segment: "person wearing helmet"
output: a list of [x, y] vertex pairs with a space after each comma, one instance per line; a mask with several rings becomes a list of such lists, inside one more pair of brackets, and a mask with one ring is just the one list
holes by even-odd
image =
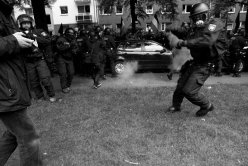
[[69, 93], [71, 90], [71, 84], [73, 79], [74, 73], [74, 68], [73, 57], [76, 53], [78, 48], [76, 42], [75, 36], [75, 32], [73, 28], [67, 28], [65, 31], [65, 33], [63, 35], [59, 36], [56, 42], [57, 54], [57, 58], [58, 72], [60, 77], [60, 81], [61, 87], [63, 93]]
[[27, 37], [35, 41], [32, 46], [31, 49], [26, 49], [27, 54], [25, 58], [26, 64], [28, 70], [28, 74], [30, 81], [30, 83], [31, 87], [35, 94], [38, 101], [45, 99], [45, 95], [43, 91], [42, 84], [46, 91], [50, 102], [54, 102], [58, 100], [55, 96], [55, 93], [53, 85], [51, 79], [51, 75], [46, 59], [53, 56], [51, 46], [51, 39], [47, 32], [41, 29], [35, 29], [32, 24], [33, 24], [33, 18], [26, 14], [21, 14], [17, 19], [19, 23], [20, 29], [23, 33], [25, 33]]
[[110, 63], [111, 70], [112, 76], [112, 77], [116, 77], [115, 68], [114, 70], [114, 65], [116, 58], [116, 52], [117, 50], [114, 37], [111, 34], [110, 28], [106, 28], [104, 34], [104, 39], [106, 43], [106, 57]]
[[174, 35], [170, 32], [167, 33], [171, 46], [179, 48], [183, 47], [187, 47], [190, 51], [193, 60], [187, 62], [182, 66], [178, 83], [173, 95], [172, 105], [168, 110], [174, 112], [181, 111], [181, 105], [184, 98], [188, 99], [192, 103], [200, 107], [199, 111], [195, 112], [197, 117], [201, 116], [205, 116], [206, 114], [214, 109], [213, 105], [204, 95], [199, 92], [204, 83], [210, 75], [214, 67], [213, 63], [215, 62], [219, 55], [223, 54], [224, 50], [221, 39], [219, 38], [222, 31], [223, 31], [224, 25], [220, 19], [216, 18], [209, 18], [209, 10], [208, 6], [204, 3], [198, 3], [193, 5], [190, 14], [191, 23], [192, 27], [192, 33], [190, 33], [186, 40], [179, 39]]
[[40, 141], [39, 136], [30, 117], [27, 115], [27, 109], [31, 104], [31, 97], [29, 89], [28, 80], [26, 71], [27, 71], [23, 58], [25, 55], [24, 49], [32, 48], [31, 47], [34, 40], [26, 38], [25, 34], [19, 31], [17, 24], [12, 20], [14, 20], [11, 16], [13, 9], [14, 1], [8, 0], [0, 0], [0, 79], [0, 115], [0, 119], [6, 128], [6, 130], [0, 139], [0, 165], [5, 165], [11, 155], [16, 149], [18, 145], [20, 160], [20, 165], [30, 165], [41, 166], [42, 162], [40, 148]]

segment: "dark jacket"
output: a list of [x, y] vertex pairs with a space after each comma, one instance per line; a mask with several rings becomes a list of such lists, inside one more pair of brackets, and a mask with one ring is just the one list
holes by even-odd
[[105, 59], [104, 52], [106, 48], [106, 42], [105, 44], [104, 40], [100, 39], [91, 39], [89, 40], [88, 40], [87, 44], [91, 58], [91, 62], [95, 64], [95, 65], [99, 65], [100, 63], [104, 63]]
[[202, 63], [206, 63], [214, 61], [218, 56], [222, 54], [225, 49], [225, 48], [221, 46], [222, 39], [221, 36], [224, 26], [223, 22], [220, 19], [214, 18], [207, 23], [206, 23], [204, 27], [194, 29], [193, 32], [195, 33], [191, 33], [186, 41], [185, 45], [190, 49], [191, 56], [193, 57], [194, 61], [201, 64]]
[[28, 81], [26, 73], [26, 69], [25, 67], [20, 48], [15, 37], [12, 35], [16, 30], [17, 28], [13, 20], [10, 16], [4, 16], [0, 9], [0, 112], [7, 112], [14, 111], [28, 107], [31, 103], [31, 97], [28, 85]]
[[104, 39], [106, 43], [106, 49], [116, 50], [116, 46], [115, 41], [113, 36], [109, 35], [105, 35], [104, 38]]
[[34, 62], [36, 60], [41, 60], [39, 59], [44, 58], [48, 59], [52, 57], [51, 39], [49, 35], [47, 32], [41, 29], [32, 29], [34, 28], [30, 29], [26, 35], [29, 38], [36, 41], [31, 48], [29, 48], [25, 49], [26, 53], [26, 60], [30, 62]]
[[233, 36], [235, 37], [231, 38], [231, 42], [230, 49], [231, 52], [239, 51], [239, 50], [243, 49], [243, 48], [245, 45], [245, 38], [242, 36]]
[[77, 47], [76, 40], [73, 39], [73, 40], [66, 38], [66, 36], [59, 36], [56, 42], [56, 49], [57, 47], [58, 56], [59, 56], [67, 60], [71, 60], [73, 59], [73, 55], [76, 53], [78, 48]]

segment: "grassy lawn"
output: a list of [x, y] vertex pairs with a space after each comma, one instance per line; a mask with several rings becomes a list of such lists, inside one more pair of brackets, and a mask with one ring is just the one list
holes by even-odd
[[[35, 103], [29, 108], [29, 112], [35, 123], [40, 133], [45, 163], [49, 166], [127, 166], [135, 165], [146, 166], [248, 166], [248, 94], [248, 85], [230, 85], [218, 84], [210, 87], [206, 86], [202, 88], [202, 92], [206, 94], [215, 105], [215, 111], [202, 118], [196, 118], [195, 113], [198, 109], [186, 100], [183, 102], [183, 112], [173, 114], [165, 111], [171, 103], [174, 87], [147, 87], [125, 88], [101, 88], [97, 90], [91, 89], [87, 87], [79, 87], [73, 90], [73, 92], [63, 96], [64, 100], [60, 103], [51, 104], [47, 102]], [[11, 158], [7, 165], [14, 166], [19, 165], [18, 150]], [[1, 124], [0, 129], [0, 133], [4, 130]]]

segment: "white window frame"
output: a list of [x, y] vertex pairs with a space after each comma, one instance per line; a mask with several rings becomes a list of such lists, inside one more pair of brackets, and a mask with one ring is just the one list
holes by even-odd
[[232, 9], [234, 10], [232, 11], [227, 12], [229, 13], [232, 14], [230, 13], [235, 13], [235, 9], [237, 8], [234, 7], [230, 7], [230, 11]]
[[105, 29], [108, 28], [112, 29], [113, 27], [113, 25], [111, 24], [103, 24], [103, 28]]
[[[121, 29], [122, 27], [121, 26], [123, 25], [119, 24], [116, 24], [116, 29]], [[120, 27], [117, 26], [120, 25]]]
[[151, 23], [146, 23], [146, 31], [147, 33], [149, 29], [148, 28], [150, 27], [152, 33], [153, 31], [151, 27]]
[[166, 23], [161, 23], [161, 31], [165, 31], [166, 29]]
[[[60, 14], [64, 16], [64, 15], [68, 15], [69, 12], [68, 7], [69, 6], [64, 5], [62, 6], [60, 6]], [[62, 9], [61, 11], [62, 7], [66, 7], [67, 9], [67, 13], [63, 14], [65, 13], [62, 13]]]
[[[239, 26], [240, 28], [245, 28], [245, 21], [241, 21]], [[243, 26], [244, 27], [242, 27], [242, 26]]]
[[123, 7], [121, 6], [119, 7], [122, 7], [122, 12], [121, 13], [117, 13], [117, 7], [119, 6], [115, 6], [115, 11], [116, 15], [123, 15]]
[[[80, 13], [78, 9], [78, 14], [90, 14], [90, 12], [86, 12], [86, 7], [87, 6], [89, 6], [90, 9], [90, 5], [81, 5], [80, 6], [85, 8], [84, 9], [85, 12], [81, 13], [81, 11]], [[77, 10], [78, 8], [79, 6], [77, 6]]]
[[[104, 9], [102, 9], [101, 14], [102, 15], [111, 15], [111, 13], [104, 13]], [[111, 7], [110, 6], [110, 8], [111, 8]]]
[[[150, 5], [147, 5], [146, 8], [146, 14], [153, 14], [153, 7], [154, 6]], [[152, 7], [151, 9], [148, 9], [148, 7], [152, 6], [150, 7]]]
[[166, 14], [164, 13], [170, 14], [171, 12], [166, 11], [169, 5], [166, 5], [163, 9], [162, 11], [161, 9], [161, 14]]
[[245, 11], [244, 8], [245, 10], [245, 5], [242, 5], [240, 12], [241, 13], [246, 13], [247, 11], [247, 10], [248, 6]]
[[[183, 4], [182, 7], [182, 14], [190, 14], [190, 12], [187, 12], [187, 10], [188, 6], [192, 6], [192, 4]], [[185, 9], [183, 11], [183, 6], [185, 6]]]
[[[227, 23], [227, 31], [228, 30], [233, 30], [233, 23]], [[228, 27], [231, 27], [231, 29], [229, 28]]]

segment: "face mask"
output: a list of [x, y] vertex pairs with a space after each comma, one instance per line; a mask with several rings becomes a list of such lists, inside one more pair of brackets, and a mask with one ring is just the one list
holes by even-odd
[[200, 14], [200, 15], [193, 17], [192, 20], [196, 27], [202, 27], [204, 24], [207, 18], [207, 15], [205, 14]]

